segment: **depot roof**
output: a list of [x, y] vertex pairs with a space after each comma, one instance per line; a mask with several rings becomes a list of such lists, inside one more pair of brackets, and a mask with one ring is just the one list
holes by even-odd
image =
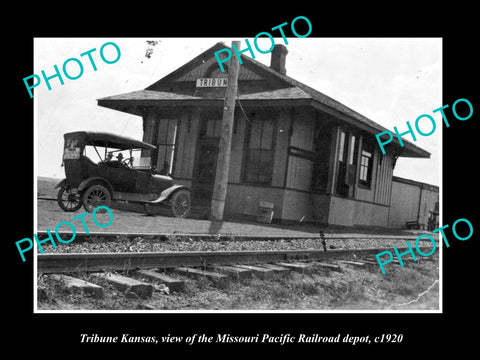
[[[248, 80], [269, 79], [264, 88], [242, 93], [242, 89], [239, 85], [238, 99], [245, 105], [274, 105], [311, 106], [372, 134], [389, 130], [334, 99], [318, 91], [247, 56], [241, 55], [242, 62], [240, 66], [239, 83], [242, 78]], [[222, 43], [218, 43], [187, 63], [145, 89], [98, 99], [98, 105], [117, 110], [142, 115], [140, 108], [144, 106], [173, 106], [177, 105], [190, 106], [202, 106], [223, 105], [224, 93], [216, 92], [203, 92], [193, 91], [185, 86], [180, 89], [172, 87], [172, 83], [182, 84], [191, 83], [196, 79], [192, 74], [197, 66], [205, 68], [207, 59], [215, 59], [214, 53], [225, 48], [230, 48]], [[403, 139], [404, 146], [400, 152], [400, 156], [430, 158], [430, 153]], [[398, 139], [394, 137], [393, 144], [399, 145]]]

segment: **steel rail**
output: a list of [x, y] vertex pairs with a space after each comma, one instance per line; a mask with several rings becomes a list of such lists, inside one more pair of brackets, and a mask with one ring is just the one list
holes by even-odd
[[[187, 238], [196, 239], [204, 239], [213, 238], [218, 241], [221, 240], [252, 241], [259, 240], [263, 241], [307, 239], [322, 239], [318, 233], [304, 234], [288, 234], [284, 235], [276, 234], [264, 235], [266, 234], [249, 235], [229, 233], [217, 234], [207, 233], [209, 234], [193, 233], [127, 233], [105, 232], [92, 232], [88, 233], [76, 232], [75, 241], [91, 241], [100, 237], [111, 238], [123, 238], [132, 239], [138, 237], [150, 239], [154, 238], [163, 241], [171, 239], [178, 239], [183, 240]], [[402, 235], [388, 235], [366, 234], [324, 234], [324, 240], [380, 240], [397, 241], [414, 240], [422, 234]], [[71, 239], [73, 232], [59, 232], [58, 236], [63, 239]], [[47, 231], [38, 231], [37, 236], [41, 239], [48, 236]], [[439, 240], [436, 234], [429, 234], [437, 241]], [[431, 242], [425, 238], [420, 238], [419, 241], [424, 242]]]
[[[376, 254], [386, 250], [385, 248], [371, 248], [367, 249], [334, 249], [326, 251], [317, 249], [307, 250], [278, 250], [256, 251], [203, 251], [181, 252], [149, 252], [127, 253], [81, 253], [37, 254], [38, 273], [61, 273], [84, 272], [96, 272], [106, 270], [118, 270], [122, 271], [140, 269], [163, 268], [171, 268], [183, 266], [202, 267], [209, 265], [223, 265], [269, 263], [273, 262], [297, 260], [322, 261], [336, 259], [355, 259]], [[426, 253], [432, 249], [427, 247], [420, 249]], [[408, 248], [401, 248], [397, 251], [404, 252]]]

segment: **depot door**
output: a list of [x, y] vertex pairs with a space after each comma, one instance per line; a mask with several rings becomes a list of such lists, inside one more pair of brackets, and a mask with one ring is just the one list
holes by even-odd
[[212, 198], [213, 191], [213, 187], [215, 179], [218, 150], [218, 144], [211, 142], [204, 142], [199, 145], [197, 151], [197, 158], [192, 189], [193, 197], [194, 201], [200, 205], [209, 206]]
[[213, 188], [215, 180], [217, 162], [219, 138], [221, 126], [221, 114], [207, 113], [201, 120], [199, 135], [197, 144], [192, 184], [192, 200], [195, 204], [203, 206], [210, 206], [213, 192]]

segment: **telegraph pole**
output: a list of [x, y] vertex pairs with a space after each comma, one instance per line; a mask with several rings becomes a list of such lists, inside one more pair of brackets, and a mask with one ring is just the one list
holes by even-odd
[[[235, 104], [237, 95], [239, 64], [236, 54], [234, 54], [229, 61], [228, 72], [228, 83], [225, 96], [222, 121], [222, 126], [219, 147], [215, 180], [211, 205], [211, 219], [222, 222], [228, 181], [230, 159], [234, 117]], [[236, 48], [240, 47], [240, 41], [233, 41], [232, 43]]]

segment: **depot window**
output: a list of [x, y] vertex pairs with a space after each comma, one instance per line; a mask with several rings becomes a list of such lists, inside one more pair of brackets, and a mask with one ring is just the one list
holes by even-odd
[[371, 186], [372, 173], [373, 163], [373, 149], [370, 148], [372, 147], [367, 145], [362, 148], [361, 155], [360, 168], [359, 183], [364, 186], [370, 188]]
[[263, 184], [271, 184], [273, 171], [274, 145], [274, 129], [275, 125], [273, 119], [260, 119], [252, 116], [250, 119], [249, 134], [247, 141], [248, 143], [246, 154], [244, 173], [244, 181], [248, 183]]
[[163, 119], [159, 121], [158, 129], [158, 133], [156, 145], [158, 150], [157, 165], [157, 169], [163, 174], [167, 175], [171, 175], [173, 171], [174, 165], [176, 144], [177, 130], [177, 119]]

